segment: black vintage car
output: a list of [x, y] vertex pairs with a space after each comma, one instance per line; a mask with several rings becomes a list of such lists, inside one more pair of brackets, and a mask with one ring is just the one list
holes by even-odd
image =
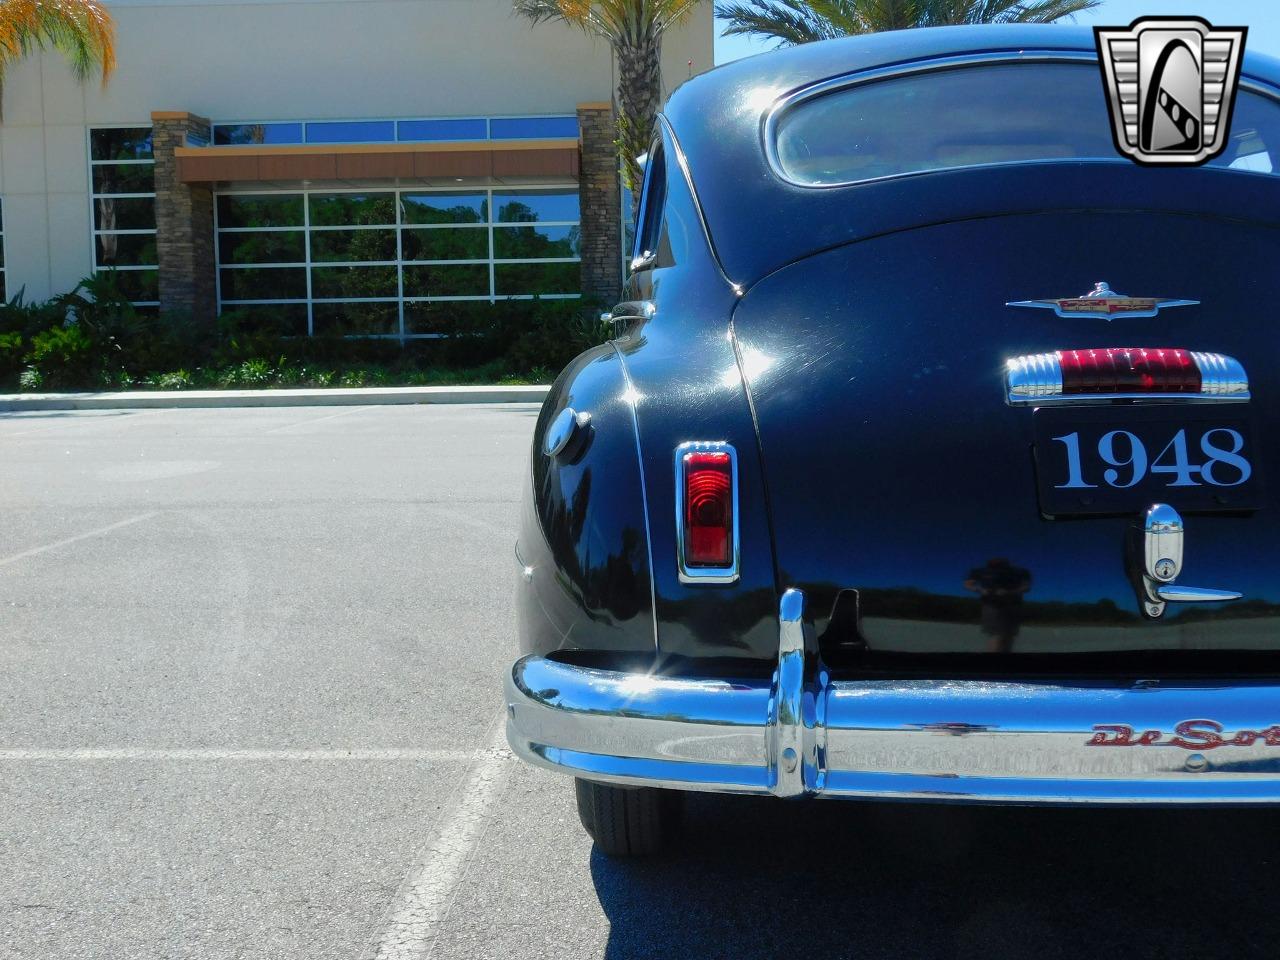
[[680, 791], [1028, 803], [1275, 803], [1280, 801], [1280, 88], [1280, 63], [1246, 54], [1236, 96], [1196, 117], [1225, 125], [1225, 147], [1201, 167], [1138, 165], [1119, 153], [1093, 33], [1065, 26], [917, 30], [821, 43], [738, 62], [686, 83], [668, 104], [648, 160], [627, 302], [613, 310], [617, 338], [580, 356], [558, 377], [537, 423], [517, 551], [521, 654], [506, 679], [509, 743], [524, 760], [577, 777], [578, 810], [601, 851], [617, 855], [653, 850], [676, 815]]

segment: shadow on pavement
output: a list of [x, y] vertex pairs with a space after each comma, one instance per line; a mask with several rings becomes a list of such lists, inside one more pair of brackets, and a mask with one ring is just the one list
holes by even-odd
[[1280, 911], [1276, 910], [1279, 813], [1270, 810], [1052, 809], [778, 801], [768, 798], [693, 796], [687, 805], [685, 830], [668, 855], [645, 861], [611, 861], [593, 850], [591, 868], [596, 891], [612, 927], [606, 958], [890, 958], [1209, 958], [1276, 957], [1280, 938]]

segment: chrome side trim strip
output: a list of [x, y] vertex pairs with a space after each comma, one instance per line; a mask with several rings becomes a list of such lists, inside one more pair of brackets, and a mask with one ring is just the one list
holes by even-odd
[[516, 662], [506, 678], [509, 744], [520, 757], [537, 765], [581, 777], [624, 785], [763, 794], [1062, 804], [1280, 804], [1280, 679], [1235, 681], [1037, 682], [901, 679], [832, 681], [810, 648], [804, 624], [804, 597], [789, 590], [780, 607], [778, 667], [772, 680], [693, 679], [583, 667], [534, 656]]
[[656, 582], [652, 533], [652, 527], [650, 517], [648, 488], [646, 480], [638, 419], [637, 407], [641, 398], [632, 380], [626, 364], [626, 358], [616, 342], [610, 342], [617, 357], [626, 387], [626, 394], [623, 400], [630, 406], [641, 490], [642, 507], [645, 529], [647, 555], [649, 566], [649, 581], [655, 652], [659, 649], [658, 621], [656, 603]]

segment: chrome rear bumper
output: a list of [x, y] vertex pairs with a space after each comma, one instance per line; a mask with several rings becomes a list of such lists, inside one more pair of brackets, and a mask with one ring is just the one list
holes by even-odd
[[1120, 686], [1094, 683], [895, 680], [832, 681], [822, 669], [806, 670], [803, 595], [789, 590], [782, 600], [779, 663], [772, 682], [683, 679], [579, 667], [539, 657], [518, 660], [507, 677], [508, 739], [516, 754], [535, 764], [597, 781], [721, 792], [1026, 803], [1280, 803], [1280, 685], [1272, 683], [1144, 683]]

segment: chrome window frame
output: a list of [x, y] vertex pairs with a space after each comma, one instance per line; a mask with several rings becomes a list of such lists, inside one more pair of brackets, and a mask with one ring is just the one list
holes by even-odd
[[[1054, 63], [1099, 65], [1096, 51], [1038, 49], [1018, 51], [994, 51], [941, 57], [876, 68], [843, 75], [809, 85], [777, 99], [767, 108], [761, 123], [762, 146], [771, 172], [786, 184], [810, 190], [834, 189], [956, 170], [987, 169], [1006, 166], [1065, 162], [1060, 159], [998, 161], [991, 163], [933, 167], [876, 177], [817, 184], [796, 180], [786, 173], [777, 151], [778, 125], [788, 112], [811, 100], [839, 91], [875, 82], [966, 67], [1010, 63]], [[1280, 101], [1280, 87], [1242, 74], [1238, 89]], [[1071, 163], [1130, 164], [1129, 159], [1118, 154], [1114, 157], [1070, 158]], [[1233, 173], [1273, 177], [1277, 174], [1233, 169]]]
[[[730, 584], [739, 580], [741, 551], [740, 534], [738, 458], [734, 446], [726, 441], [686, 441], [675, 448], [675, 494], [676, 552], [679, 582], [689, 584]], [[730, 462], [732, 509], [732, 555], [730, 564], [720, 567], [686, 567], [684, 553], [685, 455], [693, 452], [728, 453]]]

